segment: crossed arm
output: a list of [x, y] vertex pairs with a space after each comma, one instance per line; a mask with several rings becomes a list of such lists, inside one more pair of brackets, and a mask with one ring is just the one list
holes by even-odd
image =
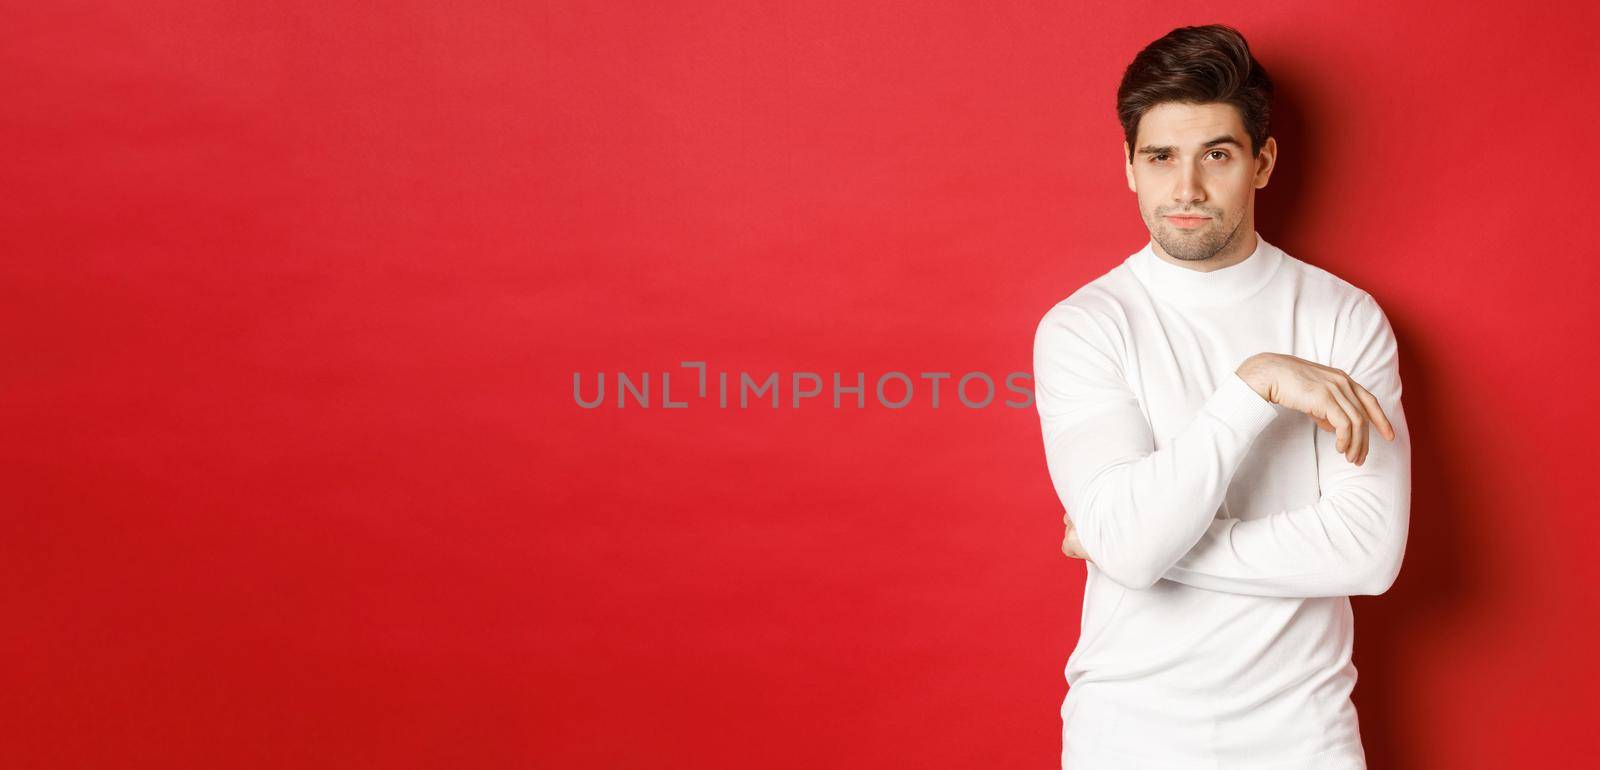
[[1216, 591], [1280, 597], [1341, 596], [1384, 593], [1398, 575], [1408, 530], [1410, 489], [1409, 434], [1400, 402], [1397, 347], [1388, 321], [1370, 296], [1363, 296], [1343, 323], [1331, 363], [1372, 392], [1395, 431], [1394, 441], [1371, 440], [1364, 465], [1354, 466], [1337, 449], [1333, 432], [1315, 431], [1321, 498], [1315, 503], [1248, 520], [1215, 518], [1231, 480], [1256, 438], [1279, 413], [1236, 374], [1225, 375], [1188, 425], [1159, 452], [1133, 391], [1129, 388], [1107, 331], [1090, 311], [1067, 303], [1058, 304], [1042, 319], [1035, 337], [1034, 360], [1036, 397], [1051, 480], [1097, 570], [1130, 589], [1145, 589], [1162, 578]]

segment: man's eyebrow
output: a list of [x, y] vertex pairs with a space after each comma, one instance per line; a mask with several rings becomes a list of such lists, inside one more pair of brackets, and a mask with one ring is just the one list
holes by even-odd
[[[1221, 135], [1206, 142], [1202, 145], [1202, 149], [1227, 144], [1231, 144], [1243, 150], [1243, 144], [1231, 135]], [[1137, 154], [1144, 155], [1165, 153], [1170, 154], [1177, 152], [1177, 148], [1173, 146], [1152, 146], [1148, 145], [1138, 149]]]

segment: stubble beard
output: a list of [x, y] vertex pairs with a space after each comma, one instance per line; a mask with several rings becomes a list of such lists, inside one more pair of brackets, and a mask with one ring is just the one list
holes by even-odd
[[1166, 214], [1155, 214], [1155, 226], [1151, 228], [1152, 236], [1167, 254], [1176, 259], [1187, 261], [1200, 261], [1212, 258], [1228, 247], [1233, 241], [1242, 221], [1242, 217], [1230, 227], [1222, 226], [1220, 217], [1214, 215], [1210, 223], [1198, 232], [1186, 231], [1172, 226], [1165, 218]]

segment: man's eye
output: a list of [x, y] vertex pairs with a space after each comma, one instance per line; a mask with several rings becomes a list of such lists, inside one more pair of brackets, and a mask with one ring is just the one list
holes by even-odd
[[[1158, 162], [1162, 161], [1168, 157], [1166, 153], [1151, 155], [1149, 160], [1152, 162]], [[1230, 157], [1226, 151], [1214, 150], [1207, 154], [1210, 155], [1219, 155], [1222, 160], [1228, 159]]]

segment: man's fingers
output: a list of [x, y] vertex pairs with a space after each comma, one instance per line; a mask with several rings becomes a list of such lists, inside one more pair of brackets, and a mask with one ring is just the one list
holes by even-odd
[[1378, 426], [1387, 440], [1392, 441], [1396, 438], [1395, 430], [1375, 396], [1358, 383], [1352, 381], [1352, 385], [1357, 395], [1365, 406], [1368, 413]]
[[1310, 416], [1319, 428], [1334, 434], [1335, 449], [1354, 465], [1363, 465], [1370, 452], [1372, 427], [1387, 440], [1396, 441], [1396, 429], [1379, 400], [1345, 371], [1298, 358], [1273, 354], [1278, 364], [1273, 370], [1275, 379], [1272, 401]]
[[1358, 466], [1364, 465], [1366, 459], [1370, 451], [1372, 426], [1375, 422], [1358, 395], [1354, 390], [1354, 382], [1348, 380], [1341, 383], [1345, 397], [1357, 411], [1361, 424], [1359, 432], [1360, 436], [1360, 450], [1355, 463]]
[[1062, 548], [1063, 553], [1070, 557], [1092, 561], [1084, 550], [1080, 541], [1077, 536], [1076, 530], [1069, 528], [1063, 541]]
[[1344, 444], [1344, 459], [1353, 466], [1362, 454], [1362, 439], [1366, 434], [1365, 421], [1357, 415], [1354, 403], [1350, 403], [1339, 390], [1339, 386], [1333, 386], [1328, 392], [1350, 421], [1347, 431], [1350, 439]]
[[1070, 531], [1069, 531], [1062, 544], [1062, 551], [1064, 555], [1073, 558], [1084, 558], [1084, 554], [1082, 553]]
[[1336, 399], [1329, 395], [1323, 408], [1326, 410], [1325, 421], [1332, 423], [1335, 434], [1335, 449], [1341, 453], [1346, 453], [1350, 436], [1350, 421], [1348, 416], [1339, 405]]
[[1357, 466], [1366, 460], [1366, 440], [1371, 435], [1368, 429], [1371, 423], [1371, 419], [1366, 418], [1366, 409], [1359, 406], [1354, 391], [1350, 391], [1350, 384], [1345, 377], [1334, 380], [1333, 396], [1339, 400], [1339, 406], [1349, 413], [1350, 419], [1350, 464]]

